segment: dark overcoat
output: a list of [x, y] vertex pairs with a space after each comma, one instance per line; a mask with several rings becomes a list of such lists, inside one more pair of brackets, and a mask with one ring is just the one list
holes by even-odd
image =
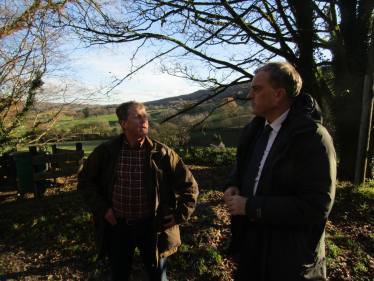
[[[331, 136], [322, 125], [322, 117], [321, 112], [315, 100], [307, 94], [301, 93], [294, 103], [275, 140], [264, 165], [255, 196], [250, 195], [245, 206], [246, 216], [232, 216], [232, 232], [233, 238], [229, 249], [229, 253], [235, 253], [244, 248], [247, 253], [240, 253], [240, 257], [248, 257], [248, 263], [244, 271], [239, 266], [237, 280], [245, 280], [241, 276], [255, 272], [259, 272], [258, 279], [252, 280], [326, 280], [325, 247], [325, 227], [328, 215], [332, 207], [335, 194], [336, 174], [336, 156]], [[241, 183], [251, 148], [256, 140], [257, 132], [262, 129], [265, 123], [265, 119], [261, 117], [255, 117], [244, 129], [238, 146], [237, 165], [224, 186], [224, 191], [230, 186], [236, 186], [242, 190]]]

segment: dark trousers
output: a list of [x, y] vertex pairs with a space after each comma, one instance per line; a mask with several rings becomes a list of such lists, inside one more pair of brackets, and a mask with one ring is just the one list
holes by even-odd
[[163, 258], [159, 260], [159, 266], [155, 267], [152, 263], [152, 249], [150, 233], [152, 231], [150, 219], [141, 219], [138, 221], [128, 223], [126, 219], [117, 218], [117, 224], [111, 228], [110, 235], [109, 258], [112, 274], [112, 281], [118, 281], [129, 280], [131, 271], [133, 258], [136, 246], [139, 249], [142, 259], [149, 277], [150, 281], [167, 281], [166, 277], [167, 263], [167, 258]]

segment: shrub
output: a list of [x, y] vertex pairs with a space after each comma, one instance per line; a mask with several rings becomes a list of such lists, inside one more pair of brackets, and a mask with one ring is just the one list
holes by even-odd
[[210, 148], [197, 148], [191, 147], [188, 152], [188, 154], [182, 160], [187, 164], [203, 165], [212, 166], [231, 165], [236, 163], [236, 149], [232, 149]]

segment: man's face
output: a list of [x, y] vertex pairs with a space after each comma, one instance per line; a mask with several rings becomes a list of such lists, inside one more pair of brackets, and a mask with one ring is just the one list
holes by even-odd
[[143, 108], [139, 108], [134, 106], [131, 106], [128, 111], [128, 113], [127, 120], [121, 120], [120, 123], [125, 132], [128, 139], [140, 139], [145, 137], [148, 133], [148, 120], [146, 112], [144, 106]]
[[268, 73], [264, 71], [259, 71], [254, 77], [251, 84], [251, 90], [247, 97], [251, 99], [252, 113], [255, 115], [260, 116], [265, 118], [269, 121], [273, 118], [271, 118], [277, 105], [276, 99], [277, 93], [279, 89], [273, 89], [270, 84], [268, 80]]

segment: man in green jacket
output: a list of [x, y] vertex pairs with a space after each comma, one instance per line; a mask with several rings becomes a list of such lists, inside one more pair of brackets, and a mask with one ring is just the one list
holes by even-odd
[[[187, 220], [195, 209], [198, 192], [198, 186], [191, 173], [176, 153], [163, 144], [147, 137], [148, 131], [148, 121], [145, 108], [142, 104], [135, 102], [128, 102], [120, 105], [116, 111], [120, 123], [124, 133], [115, 139], [104, 143], [97, 147], [88, 158], [82, 170], [78, 176], [78, 191], [82, 196], [85, 203], [94, 216], [95, 242], [100, 258], [108, 254], [112, 275], [112, 281], [129, 280], [135, 247], [138, 247], [150, 280], [161, 281], [166, 280], [167, 257], [177, 251], [177, 247], [181, 244], [179, 228], [179, 224]], [[177, 200], [175, 192], [179, 195]]]
[[244, 128], [238, 147], [237, 165], [225, 184], [224, 199], [232, 213], [232, 240], [229, 250], [232, 254], [239, 252], [239, 260], [235, 280], [264, 280], [269, 281], [326, 280], [325, 241], [325, 225], [334, 200], [336, 177], [336, 158], [332, 140], [328, 132], [322, 125], [322, 116], [319, 106], [311, 96], [300, 92], [302, 84], [301, 77], [289, 63], [269, 63], [256, 70], [251, 85], [251, 90], [247, 97], [251, 99], [252, 112], [257, 116]]

